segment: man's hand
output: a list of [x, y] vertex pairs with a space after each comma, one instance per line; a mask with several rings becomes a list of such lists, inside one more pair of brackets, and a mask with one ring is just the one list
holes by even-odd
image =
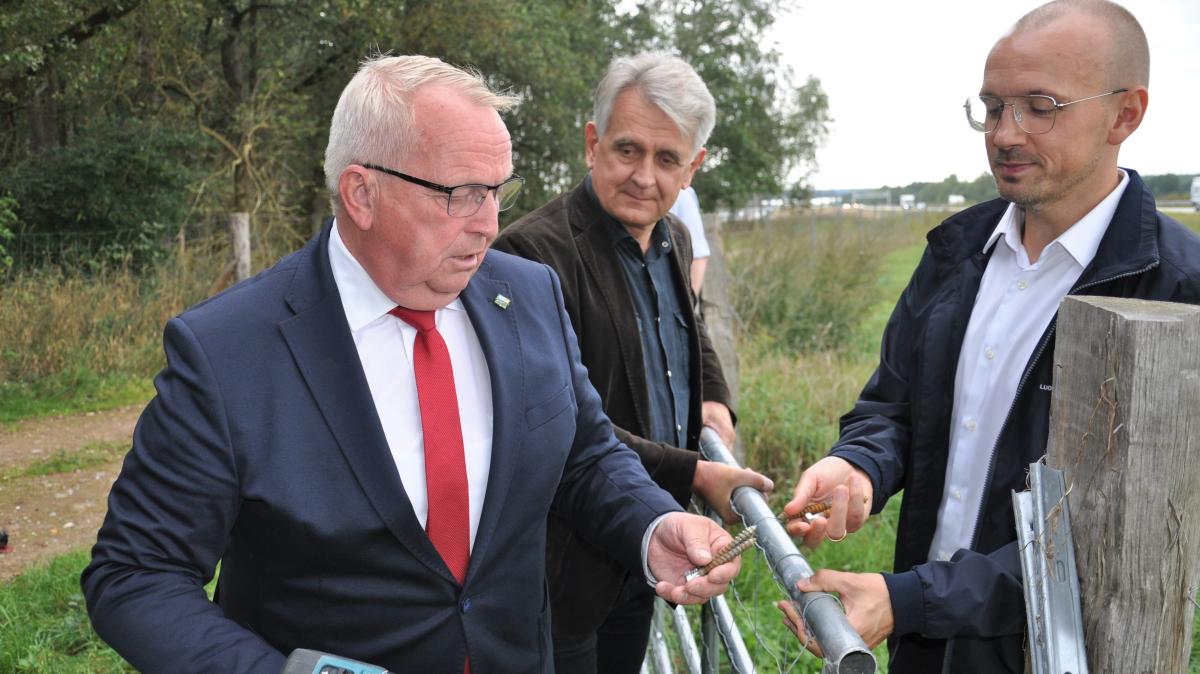
[[[865, 473], [843, 459], [835, 457], [826, 457], [803, 472], [795, 490], [793, 499], [785, 505], [784, 511], [789, 517], [786, 528], [790, 535], [803, 537], [804, 544], [812, 549], [817, 548], [826, 536], [838, 542], [849, 532], [857, 531], [865, 522], [870, 512], [873, 489], [872, 483]], [[822, 517], [816, 517], [810, 522], [800, 514], [802, 509], [811, 503], [829, 501], [833, 507]]]
[[678, 604], [697, 604], [723, 593], [732, 579], [738, 574], [741, 565], [740, 556], [715, 568], [706, 575], [697, 577], [685, 582], [683, 576], [690, 569], [707, 565], [723, 547], [732, 541], [732, 536], [710, 519], [688, 513], [676, 512], [668, 515], [656, 527], [650, 539], [647, 555], [647, 562], [651, 573], [657, 580], [656, 593], [665, 600]]
[[702, 405], [702, 424], [712, 428], [718, 435], [727, 448], [732, 449], [736, 438], [731, 412], [723, 403], [712, 401], [704, 401]]
[[[889, 636], [894, 628], [894, 621], [889, 593], [882, 575], [875, 573], [852, 573], [827, 570], [820, 570], [807, 581], [801, 581], [796, 585], [802, 592], [835, 592], [839, 594], [849, 623], [859, 634], [869, 648], [873, 648]], [[783, 622], [811, 652], [820, 657], [824, 657], [819, 644], [808, 636], [805, 625], [791, 601], [779, 601], [776, 606], [784, 613]]]
[[692, 490], [708, 504], [713, 507], [725, 523], [737, 523], [740, 518], [732, 511], [731, 496], [736, 487], [746, 485], [758, 490], [765, 495], [773, 490], [773, 482], [768, 478], [752, 470], [735, 467], [715, 462], [698, 460], [692, 483]]

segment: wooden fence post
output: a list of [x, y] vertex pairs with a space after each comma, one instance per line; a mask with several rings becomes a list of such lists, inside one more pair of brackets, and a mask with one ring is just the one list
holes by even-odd
[[1092, 672], [1180, 672], [1187, 671], [1200, 563], [1200, 306], [1099, 297], [1067, 297], [1059, 308], [1047, 464], [1065, 472], [1078, 570], [1089, 668]]
[[[720, 216], [714, 212], [702, 215], [706, 237], [710, 250], [702, 291], [701, 309], [709, 337], [720, 360], [735, 409], [737, 404], [740, 373], [734, 336], [735, 318], [729, 294], [731, 277], [724, 256], [720, 230]], [[731, 450], [741, 465], [745, 465], [745, 449], [739, 436]]]
[[251, 265], [250, 218], [249, 212], [235, 212], [230, 214], [229, 222], [231, 249], [231, 264], [233, 268], [235, 281], [240, 281], [249, 278]]

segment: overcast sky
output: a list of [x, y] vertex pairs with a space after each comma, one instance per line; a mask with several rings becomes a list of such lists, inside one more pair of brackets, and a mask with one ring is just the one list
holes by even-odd
[[[1008, 26], [1041, 1], [982, 2], [962, 0], [801, 0], [805, 6], [776, 19], [775, 45], [801, 82], [809, 73], [818, 77], [829, 98], [833, 122], [827, 144], [818, 152], [819, 170], [812, 178], [817, 189], [895, 186], [917, 181], [940, 181], [952, 173], [967, 181], [988, 170], [982, 136], [967, 126], [961, 105], [967, 96], [978, 93], [987, 52]], [[1151, 51], [1150, 99], [1145, 122], [1122, 147], [1120, 163], [1145, 174], [1200, 173], [1200, 0], [1128, 0], [1123, 4], [1136, 15], [1147, 33]]]

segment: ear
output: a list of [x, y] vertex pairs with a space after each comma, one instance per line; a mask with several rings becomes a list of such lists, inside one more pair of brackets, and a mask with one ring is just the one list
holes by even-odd
[[687, 169], [687, 175], [683, 185], [685, 188], [689, 186], [696, 172], [701, 166], [706, 155], [706, 148], [701, 148], [697, 153], [690, 164]]
[[1108, 144], [1113, 145], [1119, 145], [1127, 139], [1140, 125], [1144, 118], [1148, 103], [1148, 91], [1146, 87], [1142, 86], [1120, 95], [1119, 104], [1116, 117], [1108, 135]]
[[588, 121], [585, 127], [585, 158], [588, 169], [590, 170], [594, 167], [596, 147], [599, 141], [598, 131], [594, 121]]
[[345, 216], [354, 226], [363, 231], [369, 231], [373, 225], [373, 198], [377, 183], [364, 167], [357, 165], [350, 165], [340, 174], [338, 184], [339, 194]]

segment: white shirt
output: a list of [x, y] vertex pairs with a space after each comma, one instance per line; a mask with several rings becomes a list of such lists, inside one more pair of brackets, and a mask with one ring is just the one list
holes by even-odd
[[1031, 263], [1022, 242], [1022, 213], [1011, 203], [982, 250], [997, 247], [984, 272], [961, 349], [956, 374], [946, 479], [928, 559], [946, 561], [959, 549], [971, 547], [994, 448], [1012, 404], [1022, 375], [1039, 341], [1064, 298], [1093, 258], [1129, 180], [1123, 171], [1120, 183], [1105, 199], [1043, 250], [1037, 262]]
[[[405, 491], [420, 525], [424, 528], [427, 520], [428, 504], [425, 476], [423, 435], [413, 362], [413, 351], [417, 330], [388, 312], [396, 306], [375, 284], [341, 239], [336, 221], [330, 235], [329, 254], [335, 282], [382, 427]], [[475, 540], [487, 487], [492, 452], [493, 408], [488, 365], [468, 315], [459, 298], [436, 312], [435, 317], [438, 331], [445, 341], [452, 365], [460, 419], [471, 422], [461, 424], [468, 484], [471, 547]]]
[[705, 235], [700, 206], [695, 190], [690, 186], [680, 190], [675, 202], [669, 211], [681, 220], [687, 227], [692, 240], [693, 260], [710, 257], [710, 249]]

